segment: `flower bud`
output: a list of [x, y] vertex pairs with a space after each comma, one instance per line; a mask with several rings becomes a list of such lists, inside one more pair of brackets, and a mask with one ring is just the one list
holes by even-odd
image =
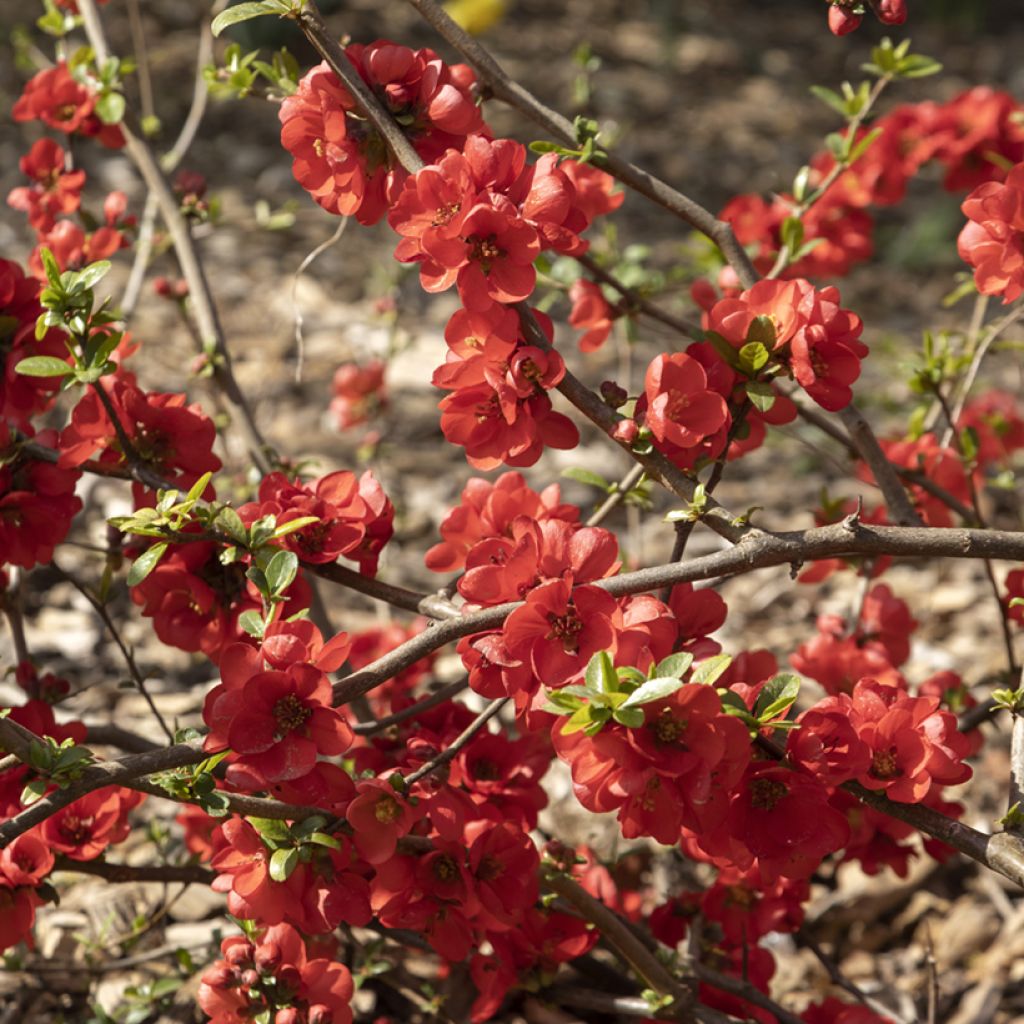
[[245, 969], [241, 976], [242, 985], [248, 988], [253, 988], [259, 985], [261, 981], [261, 976], [256, 970], [252, 968]]
[[852, 32], [857, 29], [863, 20], [863, 16], [855, 13], [844, 7], [835, 4], [829, 8], [828, 21], [830, 31], [837, 36], [843, 36]]
[[639, 427], [635, 420], [631, 419], [625, 419], [617, 423], [613, 428], [611, 432], [612, 438], [624, 444], [631, 445], [635, 442], [639, 434]]
[[252, 963], [253, 948], [252, 944], [246, 941], [241, 941], [233, 943], [224, 950], [224, 956], [226, 961], [233, 966], [238, 967], [247, 967]]
[[274, 974], [282, 962], [282, 953], [278, 943], [271, 941], [260, 946], [255, 951], [254, 960], [257, 970], [262, 974]]
[[884, 25], [899, 25], [904, 23], [907, 19], [908, 14], [906, 0], [877, 0], [875, 11], [877, 17]]
[[214, 989], [226, 989], [232, 987], [236, 978], [235, 972], [225, 961], [218, 961], [202, 974], [202, 982]]
[[316, 1004], [310, 1007], [308, 1014], [308, 1020], [309, 1024], [332, 1024], [333, 1018], [333, 1014], [331, 1009], [325, 1005], [321, 1004]]
[[300, 1011], [293, 1007], [286, 1007], [278, 1010], [274, 1018], [274, 1024], [302, 1024], [302, 1017]]
[[607, 405], [616, 410], [627, 402], [629, 393], [616, 382], [608, 380], [603, 382], [600, 386], [600, 390], [602, 397]]

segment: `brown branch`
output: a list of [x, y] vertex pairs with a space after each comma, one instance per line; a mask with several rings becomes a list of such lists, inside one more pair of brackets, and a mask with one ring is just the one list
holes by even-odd
[[694, 973], [705, 984], [736, 996], [771, 1013], [779, 1024], [804, 1024], [801, 1018], [789, 1012], [749, 982], [723, 973], [698, 963], [693, 966]]
[[614, 289], [624, 298], [627, 311], [634, 310], [672, 329], [682, 335], [698, 341], [703, 339], [704, 332], [700, 324], [671, 314], [619, 280], [616, 276], [605, 269], [589, 253], [573, 257], [581, 266], [586, 269], [590, 276]]
[[423, 594], [383, 582], [364, 575], [337, 562], [317, 564], [303, 562], [303, 568], [310, 573], [395, 607], [400, 608], [436, 619], [458, 617], [461, 613], [460, 609], [449, 600], [437, 594]]
[[673, 1000], [671, 1019], [685, 1021], [695, 1021], [693, 1010], [693, 993], [681, 984], [620, 918], [617, 914], [587, 892], [571, 877], [561, 872], [551, 871], [544, 874], [543, 883], [548, 890], [564, 899], [586, 920], [593, 924], [609, 944], [633, 969], [646, 985], [658, 993], [671, 996]]
[[461, 750], [470, 743], [476, 734], [486, 725], [489, 720], [499, 713], [508, 701], [508, 697], [494, 699], [451, 743], [445, 750], [405, 778], [406, 787], [411, 787], [417, 782], [447, 764], [456, 757]]
[[[0, 825], [0, 848], [5, 847], [17, 837], [83, 796], [108, 785], [122, 785], [129, 781], [158, 772], [199, 764], [209, 756], [202, 750], [200, 740], [162, 748], [146, 753], [129, 755], [121, 759], [109, 761], [98, 761], [85, 767], [77, 780], [64, 788], [58, 789], [37, 801]], [[3, 728], [10, 721], [4, 718], [0, 723], [0, 742], [8, 743]]]
[[883, 451], [873, 431], [856, 406], [852, 403], [843, 409], [838, 414], [859, 454], [870, 469], [881, 491], [894, 522], [904, 526], [921, 526], [921, 520], [896, 472]]
[[[411, 4], [469, 63], [492, 95], [514, 107], [539, 125], [555, 139], [572, 148], [579, 145], [573, 125], [565, 117], [544, 105], [539, 99], [508, 76], [491, 54], [477, 41], [456, 24], [434, 0], [408, 0]], [[730, 224], [717, 218], [701, 205], [647, 172], [611, 152], [596, 163], [626, 185], [666, 209], [714, 241], [735, 270], [744, 288], [753, 285], [758, 277], [747, 253], [737, 241]]]
[[[847, 521], [801, 531], [774, 533], [756, 530], [734, 547], [679, 563], [652, 567], [593, 582], [617, 597], [654, 590], [676, 584], [739, 574], [783, 564], [797, 564], [822, 558], [887, 555], [917, 557], [990, 558], [1000, 560], [1024, 561], [1024, 532], [967, 529], [876, 526]], [[334, 687], [334, 702], [341, 705], [381, 684], [439, 648], [470, 634], [498, 628], [519, 603], [512, 602], [436, 623], [372, 663], [341, 679]]]
[[417, 716], [450, 700], [468, 688], [468, 676], [449, 684], [409, 706], [383, 718], [353, 726], [353, 731], [358, 735], [367, 736], [376, 734]]
[[56, 861], [54, 870], [74, 872], [97, 876], [112, 882], [143, 882], [198, 883], [210, 885], [217, 873], [200, 865], [131, 865], [107, 862], [101, 859], [85, 861], [80, 861], [61, 856]]
[[[135, 166], [149, 191], [154, 197], [172, 240], [184, 277], [188, 284], [190, 297], [203, 339], [215, 345], [218, 358], [214, 370], [215, 378], [238, 415], [253, 462], [264, 476], [270, 470], [269, 447], [263, 438], [248, 403], [233, 374], [231, 359], [212, 293], [187, 223], [180, 211], [178, 203], [155, 157], [145, 141], [126, 124], [122, 124], [126, 154]], [[99, 63], [104, 63], [110, 56], [110, 51], [94, 0], [81, 0], [79, 7], [87, 37]]]
[[[238, 815], [286, 821], [299, 821], [316, 816], [321, 816], [331, 822], [336, 816], [334, 811], [312, 805], [301, 805], [288, 803], [272, 799], [227, 792], [220, 789], [219, 794], [225, 797], [230, 811]], [[156, 784], [136, 780], [125, 783], [126, 787], [160, 799], [202, 807], [202, 802], [196, 798], [176, 796]]]

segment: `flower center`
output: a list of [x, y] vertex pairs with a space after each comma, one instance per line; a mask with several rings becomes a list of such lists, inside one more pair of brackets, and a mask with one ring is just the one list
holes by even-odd
[[576, 654], [579, 648], [579, 635], [583, 628], [583, 623], [577, 615], [574, 608], [570, 607], [564, 615], [560, 616], [549, 613], [547, 617], [550, 629], [545, 639], [560, 641], [566, 654]]
[[401, 809], [397, 801], [393, 798], [388, 796], [384, 796], [377, 801], [374, 808], [374, 815], [377, 821], [383, 824], [388, 824], [394, 822], [400, 815]]
[[898, 766], [896, 757], [892, 750], [876, 752], [873, 757], [870, 773], [873, 777], [884, 780], [894, 778], [902, 774]]
[[662, 714], [654, 724], [653, 728], [656, 740], [660, 745], [675, 745], [686, 728], [686, 722], [675, 719], [667, 709]]
[[766, 811], [773, 810], [777, 803], [789, 793], [788, 787], [782, 782], [769, 779], [757, 779], [751, 785], [751, 804], [753, 808]]
[[273, 709], [273, 714], [279, 728], [279, 732], [283, 734], [288, 733], [302, 726], [308, 719], [313, 712], [300, 699], [293, 694], [289, 694], [276, 702]]
[[488, 273], [493, 262], [506, 254], [496, 245], [493, 235], [483, 239], [475, 238], [471, 240], [471, 249], [469, 255], [470, 259], [480, 264], [483, 271]]

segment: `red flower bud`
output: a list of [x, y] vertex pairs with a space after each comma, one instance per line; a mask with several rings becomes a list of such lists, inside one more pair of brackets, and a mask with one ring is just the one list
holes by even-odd
[[269, 942], [256, 948], [254, 959], [257, 970], [262, 974], [274, 974], [282, 961], [282, 952], [277, 942]]
[[904, 23], [907, 19], [908, 14], [906, 0], [877, 0], [875, 7], [876, 16], [885, 25], [899, 25]]
[[629, 419], [625, 419], [617, 423], [611, 431], [612, 438], [624, 444], [632, 445], [637, 439], [639, 432], [639, 427], [635, 420]]
[[844, 7], [834, 5], [829, 8], [828, 21], [830, 31], [837, 36], [843, 36], [857, 29], [863, 20], [863, 16], [855, 13]]
[[302, 1024], [302, 1018], [299, 1010], [293, 1007], [289, 1007], [278, 1010], [274, 1018], [274, 1024]]
[[252, 988], [258, 986], [261, 980], [260, 974], [254, 969], [251, 968], [244, 970], [241, 976], [242, 985], [248, 988]]
[[233, 966], [238, 967], [247, 967], [252, 963], [253, 949], [252, 943], [244, 942], [231, 945], [224, 953], [226, 961]]

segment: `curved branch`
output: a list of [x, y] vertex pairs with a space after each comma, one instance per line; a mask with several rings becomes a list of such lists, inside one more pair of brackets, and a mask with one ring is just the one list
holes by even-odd
[[[76, 781], [64, 788], [55, 790], [0, 825], [0, 848], [4, 847], [25, 832], [76, 800], [98, 789], [112, 785], [121, 785], [137, 778], [159, 772], [198, 764], [208, 757], [198, 740], [125, 757], [120, 760], [95, 762], [86, 767]], [[9, 720], [0, 720], [0, 742], [7, 744], [2, 728]]]

